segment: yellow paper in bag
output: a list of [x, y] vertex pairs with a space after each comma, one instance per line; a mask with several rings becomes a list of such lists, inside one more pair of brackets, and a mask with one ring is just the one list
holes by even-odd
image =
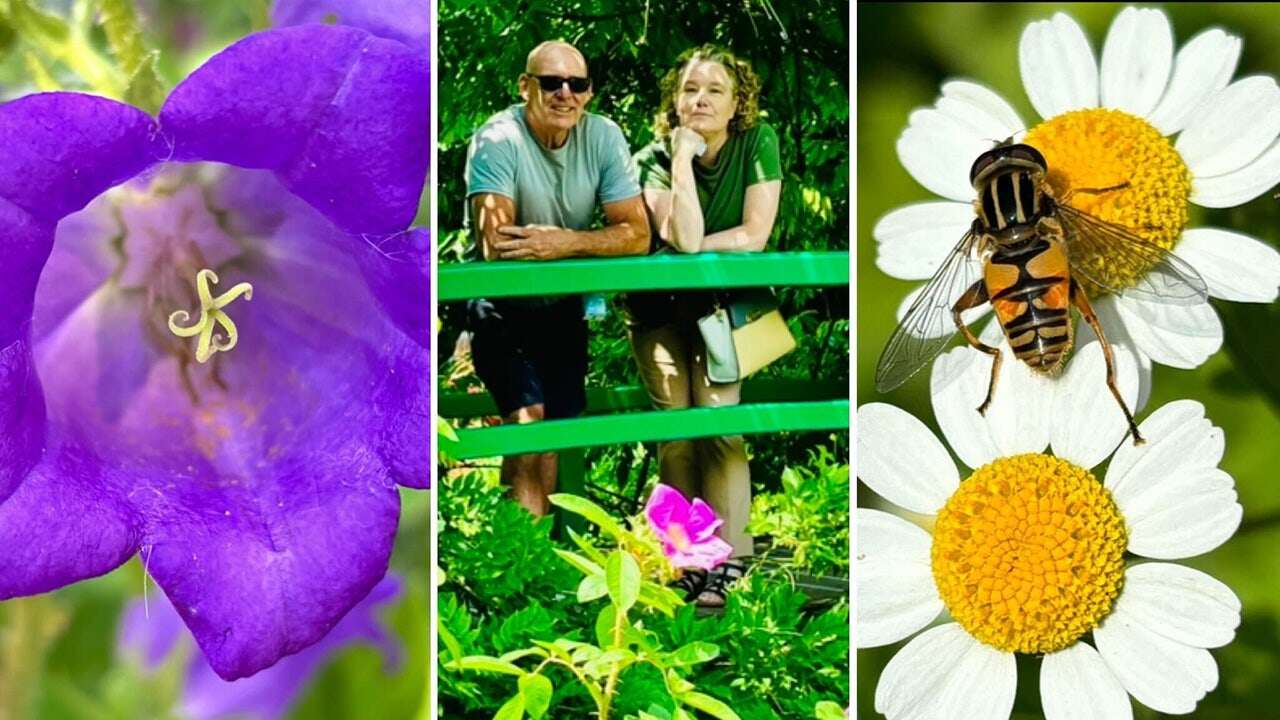
[[733, 339], [738, 357], [740, 378], [744, 378], [773, 362], [795, 348], [796, 343], [785, 321], [779, 312], [775, 310], [740, 328], [733, 330]]

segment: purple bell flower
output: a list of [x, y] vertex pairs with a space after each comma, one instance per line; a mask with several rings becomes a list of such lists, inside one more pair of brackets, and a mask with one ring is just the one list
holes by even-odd
[[[215, 56], [172, 91], [157, 118], [113, 100], [75, 93], [35, 94], [0, 105], [0, 443], [0, 599], [39, 593], [108, 572], [138, 553], [198, 642], [213, 669], [226, 680], [248, 676], [319, 641], [386, 573], [399, 513], [399, 486], [426, 488], [430, 469], [429, 366], [429, 238], [426, 230], [411, 230], [429, 164], [429, 61], [417, 48], [352, 27], [305, 25], [254, 34]], [[213, 326], [210, 338], [184, 337], [174, 331], [205, 320]], [[206, 302], [243, 283], [253, 286], [222, 306]]]

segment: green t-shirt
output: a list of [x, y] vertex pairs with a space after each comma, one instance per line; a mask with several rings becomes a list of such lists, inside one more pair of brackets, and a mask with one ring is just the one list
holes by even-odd
[[[768, 124], [759, 124], [745, 132], [730, 136], [711, 167], [705, 167], [695, 159], [693, 165], [696, 187], [703, 214], [705, 233], [710, 234], [742, 225], [745, 193], [748, 186], [758, 183], [782, 179], [777, 133]], [[646, 189], [671, 190], [671, 155], [666, 141], [658, 141], [637, 152], [635, 161], [640, 173], [640, 183]]]
[[[730, 135], [711, 167], [705, 167], [695, 159], [692, 164], [706, 235], [742, 225], [746, 188], [754, 184], [782, 179], [782, 174], [777, 135], [770, 125], [760, 124], [742, 133]], [[709, 312], [714, 302], [709, 292], [660, 292], [628, 293], [623, 302], [629, 324], [640, 326], [656, 326], [671, 322], [691, 321]], [[637, 152], [635, 159], [642, 186], [648, 190], [671, 190], [671, 156], [667, 141], [658, 141]], [[654, 248], [661, 248], [656, 223], [653, 228]]]

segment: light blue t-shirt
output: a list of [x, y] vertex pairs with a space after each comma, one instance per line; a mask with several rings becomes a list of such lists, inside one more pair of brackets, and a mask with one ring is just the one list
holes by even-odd
[[636, 169], [626, 140], [617, 124], [599, 115], [585, 113], [572, 130], [566, 143], [558, 149], [547, 149], [533, 136], [527, 124], [524, 105], [514, 105], [490, 118], [472, 137], [468, 153], [466, 176], [468, 199], [478, 193], [495, 193], [511, 198], [516, 206], [516, 224], [545, 224], [575, 230], [587, 229], [592, 223], [596, 206], [637, 197], [641, 192]]

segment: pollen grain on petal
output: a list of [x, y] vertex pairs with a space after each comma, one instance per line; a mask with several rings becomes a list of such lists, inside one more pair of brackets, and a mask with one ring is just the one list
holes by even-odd
[[1091, 473], [1066, 461], [1045, 454], [1028, 454], [998, 459], [979, 469], [961, 484], [938, 515], [931, 554], [933, 574], [941, 596], [952, 616], [975, 638], [1002, 651], [1041, 654], [1063, 649], [1094, 628], [1109, 614], [1122, 585], [1127, 534], [1124, 521], [1108, 491]]

